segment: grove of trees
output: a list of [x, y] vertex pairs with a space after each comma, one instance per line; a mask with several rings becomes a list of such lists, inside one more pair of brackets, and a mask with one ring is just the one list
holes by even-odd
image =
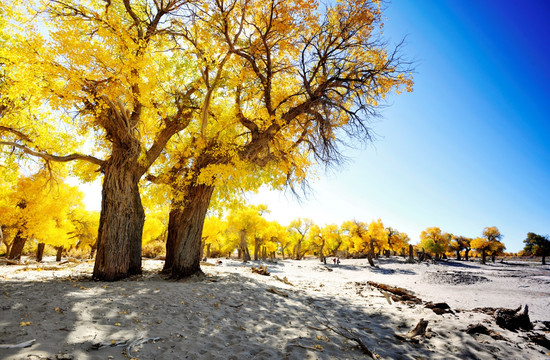
[[334, 163], [341, 159], [340, 145], [352, 139], [369, 140], [370, 134], [368, 123], [388, 94], [413, 88], [409, 64], [400, 57], [399, 46], [392, 48], [381, 39], [382, 9], [378, 0], [342, 1], [330, 6], [309, 0], [277, 1], [234, 0], [188, 1], [184, 0], [54, 1], [38, 0], [1, 6], [2, 20], [0, 24], [1, 58], [0, 151], [6, 166], [17, 166], [30, 157], [43, 160], [43, 168], [53, 168], [52, 162], [70, 163], [70, 172], [86, 181], [102, 176], [102, 207], [100, 212], [94, 279], [114, 281], [141, 272], [141, 254], [145, 217], [140, 188], [151, 182], [166, 188], [170, 205], [165, 270], [175, 279], [199, 272], [202, 226], [217, 186], [229, 186], [233, 191], [254, 189], [265, 182], [276, 188], [303, 183], [312, 167]]

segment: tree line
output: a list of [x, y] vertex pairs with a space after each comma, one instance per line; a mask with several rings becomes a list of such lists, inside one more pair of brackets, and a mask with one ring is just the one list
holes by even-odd
[[[366, 258], [373, 267], [377, 257], [395, 255], [411, 258], [417, 256], [419, 260], [440, 259], [455, 256], [459, 260], [468, 260], [472, 251], [485, 263], [488, 256], [494, 261], [505, 249], [501, 234], [497, 227], [486, 227], [478, 238], [470, 238], [443, 232], [437, 227], [430, 227], [421, 232], [418, 245], [412, 245], [408, 235], [384, 224], [381, 219], [369, 222], [355, 220], [321, 226], [306, 218], [295, 219], [287, 226], [265, 219], [269, 211], [267, 205], [250, 205], [240, 202], [220, 211], [212, 212], [205, 218], [199, 249], [200, 258], [236, 257], [244, 261], [257, 260], [273, 260], [277, 258], [302, 260], [305, 256], [315, 256], [326, 263], [327, 257]], [[2, 215], [3, 241], [7, 258], [11, 260], [20, 259], [28, 239], [27, 249], [34, 248], [36, 261], [41, 261], [46, 244], [56, 249], [59, 262], [62, 250], [79, 249], [93, 258], [97, 247], [97, 232], [99, 225], [99, 213], [85, 210], [79, 189], [59, 181], [54, 183], [47, 173], [42, 172], [31, 176], [21, 176], [12, 179], [11, 188], [2, 183], [0, 205]], [[144, 225], [142, 256], [161, 258], [165, 257], [169, 223], [167, 207], [155, 207], [158, 203], [150, 196], [144, 196], [144, 202], [148, 215]], [[542, 256], [543, 265], [550, 250], [548, 238], [529, 232], [525, 241], [525, 248], [522, 255]]]

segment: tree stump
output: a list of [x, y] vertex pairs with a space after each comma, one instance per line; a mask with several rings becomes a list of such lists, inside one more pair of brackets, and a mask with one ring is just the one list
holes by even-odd
[[527, 330], [531, 330], [533, 327], [528, 315], [528, 307], [529, 306], [525, 305], [522, 311], [522, 305], [516, 309], [497, 309], [494, 314], [497, 325], [503, 328], [514, 331], [520, 329]]

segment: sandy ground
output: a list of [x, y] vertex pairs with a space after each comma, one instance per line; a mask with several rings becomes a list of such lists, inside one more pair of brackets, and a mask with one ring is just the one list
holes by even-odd
[[[550, 359], [550, 350], [530, 340], [535, 334], [550, 339], [550, 265], [501, 263], [482, 265], [476, 262], [459, 262], [408, 264], [401, 258], [380, 259], [376, 268], [369, 267], [366, 260], [345, 260], [337, 267], [329, 257], [327, 266], [314, 259], [298, 261], [281, 259], [276, 263], [247, 263], [222, 259], [222, 265], [214, 265], [214, 259], [202, 267], [206, 276], [180, 281], [166, 281], [157, 272], [162, 266], [162, 261], [144, 260], [144, 276], [112, 283], [89, 281], [94, 262], [56, 264], [51, 258], [40, 264], [0, 266], [0, 359], [333, 359], [364, 359], [370, 357], [356, 345], [361, 343], [379, 359]], [[527, 304], [535, 328], [531, 331], [511, 331], [499, 327], [492, 316], [472, 309], [486, 307], [516, 308]], [[415, 304], [392, 300], [390, 294], [368, 285], [367, 281], [402, 287], [422, 299], [422, 303]], [[410, 339], [406, 335], [422, 319], [429, 321], [426, 334]], [[439, 315], [424, 306], [428, 302], [446, 302], [453, 311]], [[465, 332], [468, 325], [482, 323], [493, 333], [472, 335]], [[251, 267], [265, 264], [271, 275], [265, 276], [251, 272]], [[27, 347], [6, 349], [7, 345], [19, 344], [28, 341], [33, 344]]]

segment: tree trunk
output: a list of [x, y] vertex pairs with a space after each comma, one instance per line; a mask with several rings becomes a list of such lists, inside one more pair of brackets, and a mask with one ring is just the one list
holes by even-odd
[[460, 250], [457, 250], [456, 252], [457, 256], [457, 260], [460, 261], [461, 259], [461, 257]]
[[202, 232], [205, 218], [213, 191], [214, 187], [202, 184], [195, 186], [190, 185], [182, 192], [184, 198], [182, 203], [173, 204], [170, 213], [169, 219], [166, 261], [164, 271], [170, 272], [171, 278], [178, 279], [190, 276], [201, 271], [200, 268], [200, 251], [202, 240]]
[[43, 258], [44, 249], [45, 247], [45, 243], [39, 243], [37, 248], [36, 261], [38, 262], [42, 262]]
[[248, 261], [252, 260], [251, 259], [246, 240], [246, 230], [241, 230], [240, 233], [240, 242], [239, 246], [241, 250], [241, 255], [244, 262]]
[[57, 248], [56, 246], [56, 262], [60, 262], [62, 257], [63, 248], [62, 246], [58, 246]]
[[15, 236], [10, 249], [7, 259], [12, 260], [20, 260], [22, 253], [24, 247], [27, 239], [26, 238], [22, 236], [22, 234], [21, 230], [18, 230], [17, 234]]
[[296, 246], [296, 260], [301, 260], [301, 240], [299, 240]]
[[465, 261], [468, 261], [469, 259], [469, 251], [470, 251], [469, 249], [465, 249]]
[[482, 250], [482, 263], [485, 264], [486, 264], [486, 251], [484, 250]]
[[104, 166], [104, 175], [102, 195], [102, 203], [97, 244], [97, 254], [92, 278], [105, 281], [113, 281], [125, 278], [132, 275], [141, 273], [141, 255], [142, 233], [145, 216], [139, 193], [138, 183], [143, 172], [138, 163], [139, 145], [129, 149], [118, 143], [113, 145], [114, 148], [110, 158]]
[[254, 259], [255, 261], [259, 260], [260, 246], [260, 239], [257, 237], [255, 237], [254, 240]]
[[209, 258], [211, 257], [211, 245], [209, 242], [206, 246], [206, 257]]
[[204, 251], [205, 245], [205, 241], [201, 239], [200, 252], [199, 259], [201, 259], [201, 262], [204, 257]]
[[371, 267], [375, 267], [375, 265], [373, 261], [374, 253], [374, 244], [372, 238], [369, 243], [369, 248], [367, 256], [368, 261]]
[[542, 256], [542, 265], [546, 265], [545, 257], [546, 257], [544, 253]]
[[415, 262], [414, 261], [414, 254], [413, 245], [409, 245], [409, 257], [408, 261], [411, 263]]

